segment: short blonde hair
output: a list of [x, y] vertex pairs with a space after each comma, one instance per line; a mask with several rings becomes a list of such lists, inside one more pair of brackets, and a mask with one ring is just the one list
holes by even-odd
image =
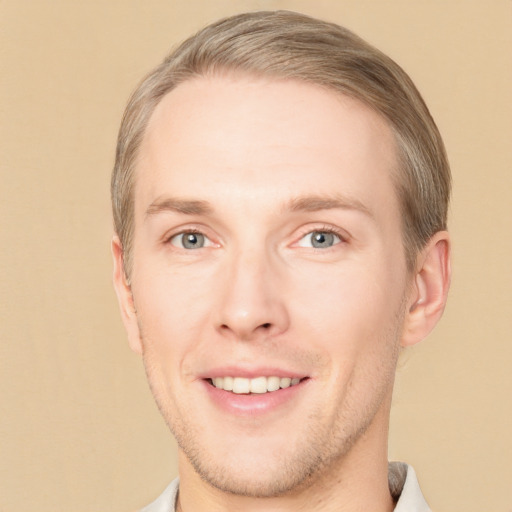
[[436, 232], [446, 228], [451, 179], [449, 166], [441, 136], [421, 96], [409, 77], [394, 61], [345, 28], [301, 14], [287, 11], [241, 13], [213, 23], [185, 41], [142, 81], [129, 100], [120, 126], [111, 189], [115, 230], [122, 244], [127, 276], [131, 271], [135, 174], [138, 152], [148, 122], [157, 104], [179, 84], [194, 77], [233, 71], [283, 79], [293, 79], [319, 85], [357, 99], [367, 105], [386, 119], [395, 136], [399, 163], [397, 171], [393, 177], [402, 214], [404, 246], [409, 270], [414, 267], [416, 255]]

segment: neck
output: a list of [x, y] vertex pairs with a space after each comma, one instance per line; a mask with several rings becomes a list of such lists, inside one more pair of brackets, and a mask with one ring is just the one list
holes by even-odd
[[299, 489], [274, 497], [265, 498], [235, 495], [221, 491], [201, 479], [184, 455], [180, 452], [180, 487], [177, 512], [225, 512], [235, 510], [243, 510], [247, 512], [332, 512], [341, 510], [348, 512], [367, 510], [374, 512], [392, 512], [394, 505], [388, 485], [387, 434], [387, 418], [377, 418], [352, 447], [349, 452], [326, 468], [320, 474], [316, 474]]

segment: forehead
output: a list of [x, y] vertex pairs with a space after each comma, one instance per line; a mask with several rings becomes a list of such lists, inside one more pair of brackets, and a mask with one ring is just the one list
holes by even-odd
[[272, 80], [241, 75], [202, 77], [184, 82], [164, 97], [151, 116], [140, 150], [136, 182], [136, 207], [143, 208], [163, 194], [198, 193], [208, 200], [215, 199], [222, 201], [223, 194], [236, 194], [243, 202], [249, 194], [253, 199], [261, 189], [261, 201], [269, 200], [268, 180], [273, 181], [272, 196], [309, 193], [322, 195], [329, 191], [351, 195], [372, 203], [391, 199], [384, 194], [372, 194], [380, 189], [393, 195], [391, 175], [396, 167], [395, 142], [390, 128], [382, 117], [359, 101], [318, 86], [292, 80]]

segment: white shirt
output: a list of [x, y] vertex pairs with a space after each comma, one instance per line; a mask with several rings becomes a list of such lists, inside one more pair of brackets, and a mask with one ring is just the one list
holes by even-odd
[[[390, 490], [392, 495], [398, 501], [393, 512], [431, 512], [421, 492], [415, 472], [413, 468], [404, 463], [396, 462], [389, 463], [389, 472], [388, 477]], [[175, 512], [176, 501], [179, 485], [179, 478], [174, 480], [154, 502], [140, 510], [140, 512]]]

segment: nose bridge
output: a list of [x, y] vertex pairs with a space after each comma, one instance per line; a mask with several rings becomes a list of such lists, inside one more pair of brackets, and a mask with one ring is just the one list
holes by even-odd
[[285, 305], [285, 298], [278, 288], [281, 278], [278, 258], [263, 244], [251, 244], [235, 248], [227, 259], [222, 286], [222, 292], [219, 303], [218, 327], [225, 333], [230, 333], [238, 340], [249, 340], [259, 336], [272, 336], [286, 329], [288, 324], [288, 315]]

